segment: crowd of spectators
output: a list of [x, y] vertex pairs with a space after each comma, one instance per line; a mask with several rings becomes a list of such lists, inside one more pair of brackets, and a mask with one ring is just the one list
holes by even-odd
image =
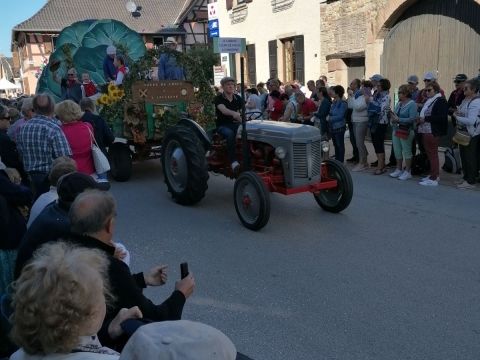
[[[144, 272], [132, 273], [129, 266], [130, 252], [114, 239], [117, 210], [115, 199], [101, 181], [100, 176], [105, 174], [95, 174], [91, 156], [91, 145], [94, 137], [103, 151], [113, 142], [113, 136], [102, 118], [95, 114], [95, 108], [91, 100], [85, 99], [78, 105], [69, 99], [56, 104], [49, 95], [39, 94], [32, 98], [26, 98], [21, 105], [22, 117], [14, 118], [15, 113], [6, 107], [0, 107], [0, 243], [0, 358], [11, 355], [11, 359], [128, 359], [143, 358], [152, 351], [144, 347], [145, 339], [157, 338], [155, 349], [159, 354], [172, 353], [180, 359], [211, 359], [213, 353], [222, 354], [222, 359], [235, 359], [237, 354], [231, 341], [219, 331], [203, 324], [181, 321], [184, 305], [194, 291], [195, 280], [192, 272], [175, 283], [171, 295], [162, 302], [153, 301], [142, 293], [146, 287], [164, 285], [167, 281], [167, 266], [160, 264]], [[162, 336], [178, 333], [182, 334], [171, 345], [161, 341]], [[125, 354], [119, 354], [133, 333], [136, 339]], [[185, 344], [193, 344], [191, 350], [184, 352]]]
[[[480, 120], [479, 116], [480, 104], [480, 77], [473, 77], [470, 81], [466, 74], [458, 74], [453, 80], [455, 88], [447, 99], [444, 91], [438, 83], [434, 72], [426, 72], [423, 77], [424, 87], [419, 89], [419, 78], [415, 75], [408, 76], [406, 83], [401, 85], [396, 93], [392, 90], [390, 81], [378, 73], [366, 80], [352, 79], [347, 89], [339, 85], [329, 86], [325, 75], [316, 80], [309, 80], [306, 88], [296, 80], [285, 84], [274, 78], [246, 89], [247, 119], [261, 119], [296, 123], [318, 127], [323, 138], [332, 140], [335, 159], [343, 163], [345, 159], [345, 135], [348, 129], [348, 136], [352, 149], [352, 156], [345, 161], [353, 164], [352, 171], [357, 172], [374, 168], [373, 174], [378, 175], [384, 174], [388, 168], [394, 168], [388, 175], [399, 180], [407, 180], [412, 178], [412, 166], [418, 174], [429, 175], [422, 178], [419, 184], [425, 186], [437, 186], [440, 180], [439, 144], [441, 139], [452, 132], [461, 132], [467, 138], [466, 142], [457, 142], [447, 139], [452, 148], [459, 148], [463, 176], [456, 184], [459, 189], [474, 189], [479, 178], [480, 162]], [[370, 137], [377, 159], [369, 165], [366, 142]], [[388, 158], [386, 154], [385, 141], [391, 138], [392, 147]], [[239, 85], [235, 93], [240, 96]], [[250, 112], [256, 116], [248, 116]]]

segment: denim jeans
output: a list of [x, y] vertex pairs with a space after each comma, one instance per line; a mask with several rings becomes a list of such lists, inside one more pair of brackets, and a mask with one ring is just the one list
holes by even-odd
[[240, 124], [235, 124], [231, 123], [233, 124], [224, 124], [217, 128], [217, 132], [223, 136], [226, 139], [227, 143], [227, 148], [229, 161], [232, 163], [236, 161], [235, 146], [235, 140], [238, 128]]
[[341, 130], [343, 131], [336, 131], [331, 133], [332, 139], [334, 145], [335, 151], [335, 159], [343, 164], [344, 160], [345, 150], [344, 137], [345, 133], [345, 129]]

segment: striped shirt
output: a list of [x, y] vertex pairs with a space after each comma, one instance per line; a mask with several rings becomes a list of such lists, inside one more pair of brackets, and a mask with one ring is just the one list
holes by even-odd
[[70, 147], [64, 134], [60, 127], [54, 119], [41, 115], [37, 115], [26, 123], [22, 127], [17, 138], [17, 146], [23, 159], [24, 167], [27, 172], [35, 171], [49, 173], [53, 160], [61, 156], [71, 156], [72, 154]]

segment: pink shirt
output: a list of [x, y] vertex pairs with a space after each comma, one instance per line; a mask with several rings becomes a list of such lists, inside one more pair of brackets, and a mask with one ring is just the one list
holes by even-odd
[[80, 121], [77, 121], [62, 125], [62, 129], [72, 150], [72, 157], [76, 162], [78, 171], [90, 175], [95, 173], [94, 165], [91, 147], [92, 147], [92, 141], [91, 134], [93, 134], [93, 129], [91, 124]]

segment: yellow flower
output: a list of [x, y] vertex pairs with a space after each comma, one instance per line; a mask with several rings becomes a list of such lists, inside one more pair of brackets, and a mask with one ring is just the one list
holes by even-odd
[[110, 94], [115, 90], [117, 90], [117, 86], [113, 84], [109, 84], [108, 87], [108, 93]]
[[125, 91], [123, 90], [118, 90], [118, 95], [120, 99], [124, 97], [125, 95]]
[[102, 94], [99, 99], [100, 103], [105, 104], [106, 104], [106, 103], [109, 98], [110, 97], [106, 94]]

